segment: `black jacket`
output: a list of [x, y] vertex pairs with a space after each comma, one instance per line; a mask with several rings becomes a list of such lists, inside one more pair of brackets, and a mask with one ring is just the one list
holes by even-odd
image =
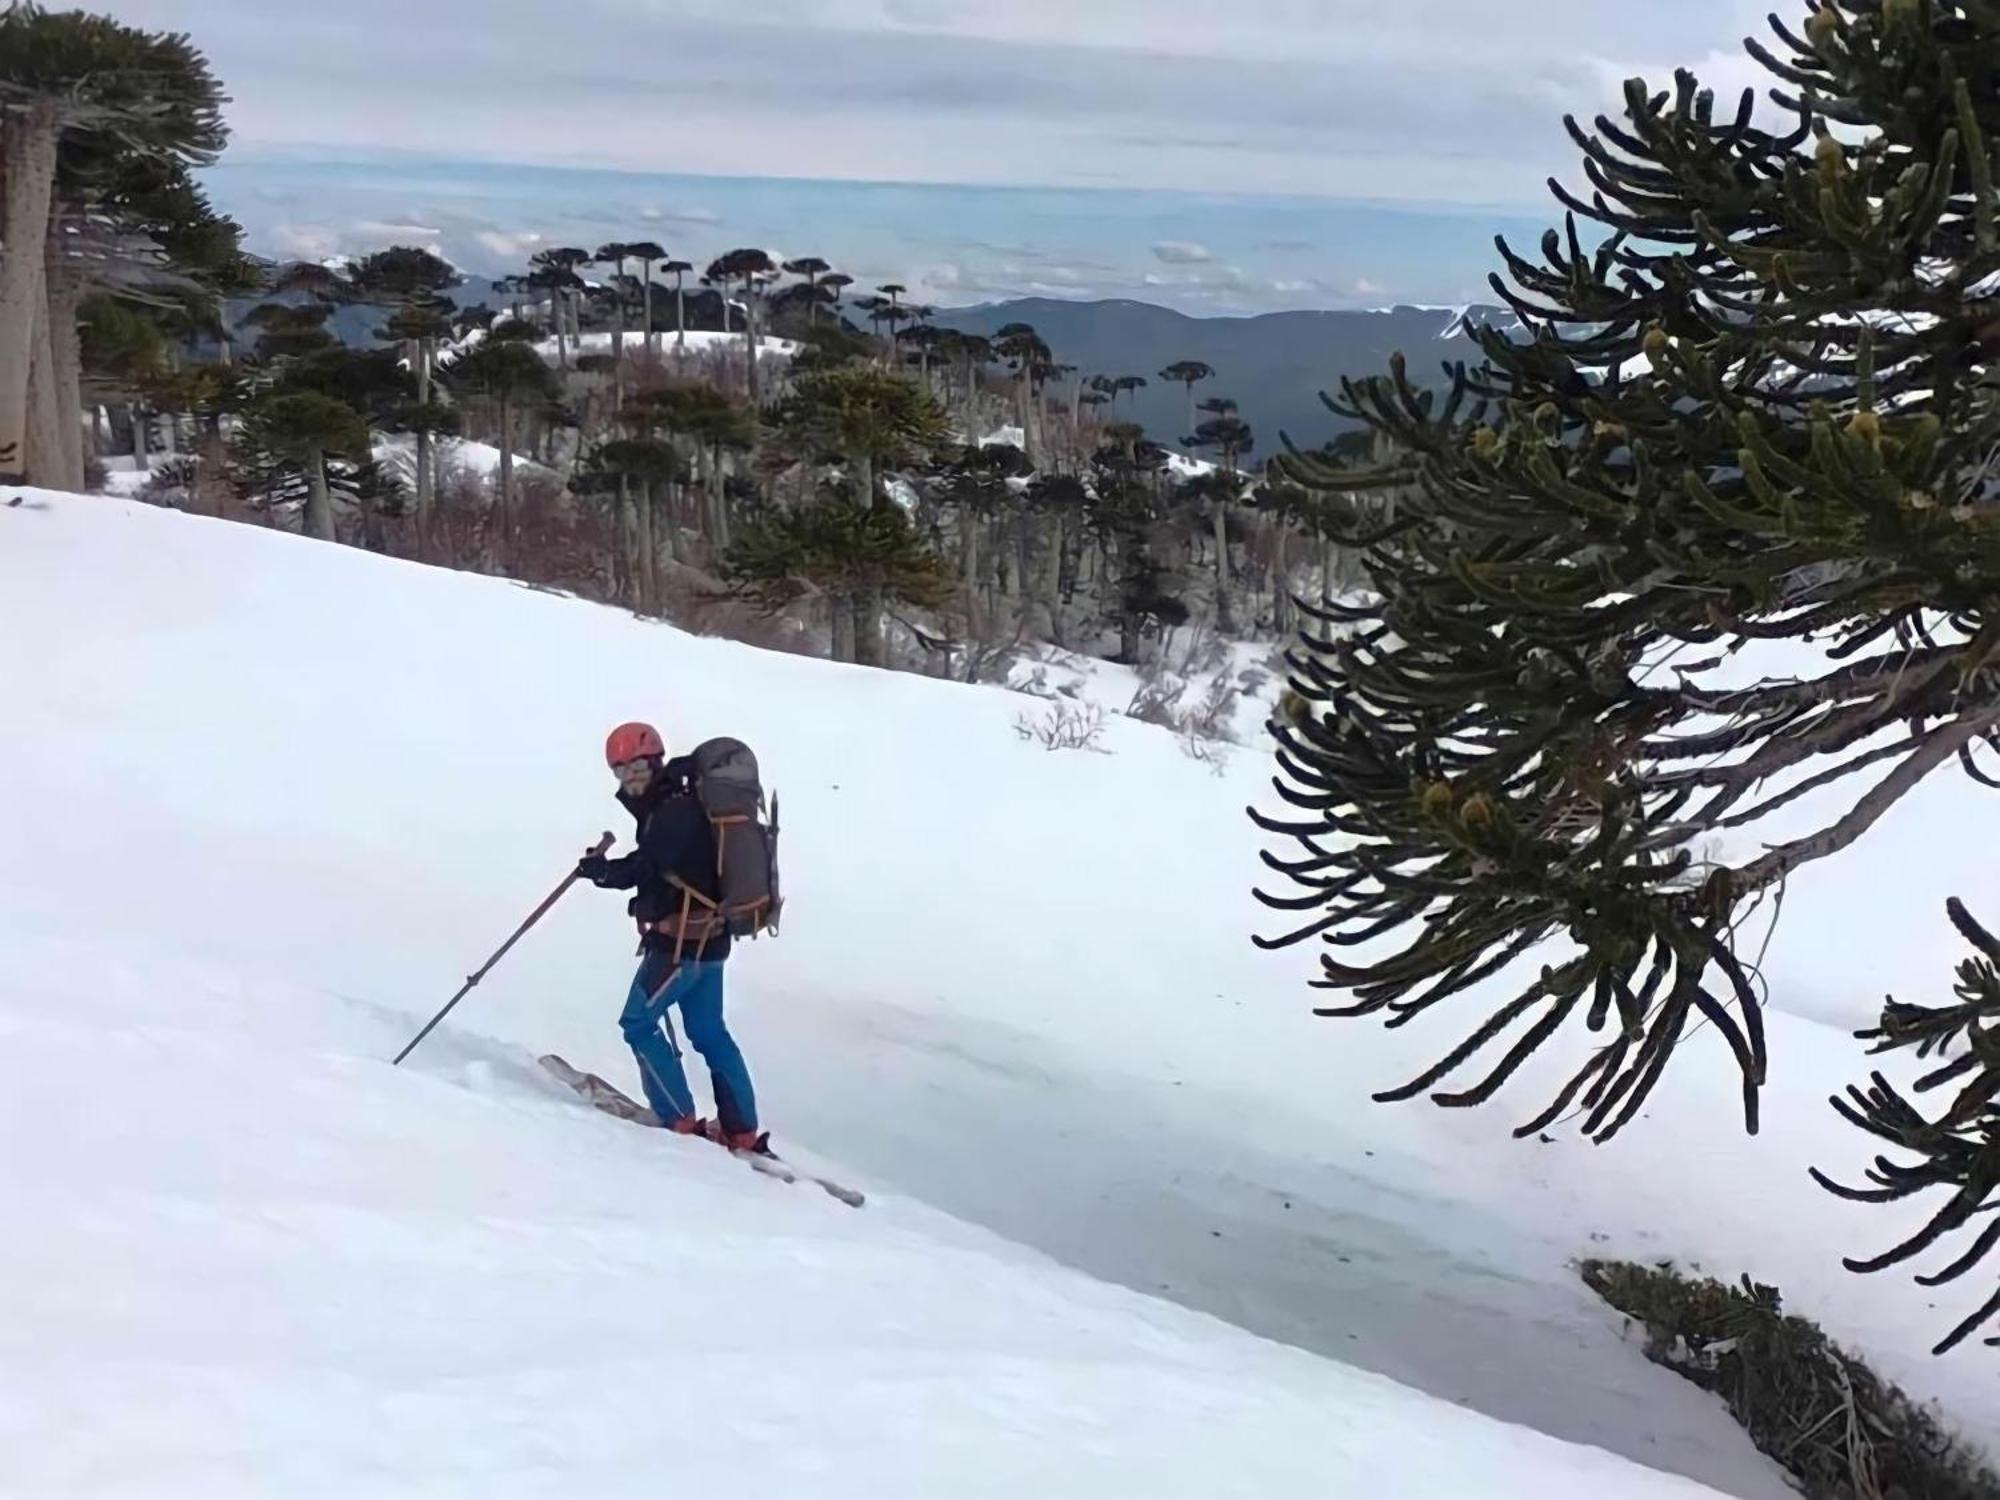
[[[606, 861], [606, 876], [597, 883], [606, 888], [635, 891], [627, 910], [642, 924], [679, 916], [685, 897], [673, 881], [678, 880], [712, 902], [718, 898], [717, 853], [712, 825], [692, 790], [690, 762], [683, 758], [667, 762], [644, 795], [634, 800], [621, 791], [617, 798], [633, 815], [637, 824], [635, 853]], [[691, 945], [683, 949], [683, 957], [720, 961], [728, 956], [731, 941], [726, 930], [712, 935], [698, 953]], [[675, 941], [670, 935], [647, 933], [646, 947], [671, 950]]]

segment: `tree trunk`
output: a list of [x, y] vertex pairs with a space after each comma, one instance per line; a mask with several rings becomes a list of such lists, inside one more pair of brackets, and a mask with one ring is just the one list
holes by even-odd
[[[1120, 663], [1135, 667], [1140, 664], [1142, 620], [1130, 607], [1121, 588], [1115, 604], [1120, 634]], [[1137, 576], [1140, 567], [1139, 546], [1134, 540], [1124, 539], [1118, 547], [1118, 574], [1123, 578], [1129, 579]], [[1108, 581], [1112, 578], [1109, 556], [1100, 550], [1100, 577]], [[1109, 585], [1105, 591], [1108, 596], [1115, 585]], [[1108, 545], [1100, 538], [1100, 549]]]
[[106, 451], [106, 425], [104, 408], [101, 403], [93, 402], [90, 407], [91, 429], [91, 455], [102, 458]]
[[323, 541], [332, 542], [337, 540], [330, 492], [326, 476], [324, 452], [317, 448], [307, 450], [304, 458], [309, 490], [306, 520], [306, 533]]
[[47, 296], [42, 294], [37, 300], [28, 387], [26, 483], [53, 489], [76, 488], [67, 482], [63, 424], [58, 402], [58, 386]]
[[853, 661], [858, 665], [878, 667], [885, 666], [885, 652], [882, 625], [884, 594], [880, 586], [864, 590], [855, 600], [853, 607]]
[[356, 494], [356, 503], [361, 515], [362, 546], [366, 550], [379, 553], [386, 551], [376, 501], [363, 489]]
[[627, 329], [627, 312], [623, 282], [624, 274], [623, 263], [619, 262], [616, 271], [617, 280], [614, 284], [615, 323], [613, 357], [614, 421], [625, 405], [625, 344]]
[[499, 494], [498, 503], [499, 543], [495, 553], [499, 570], [504, 573], [511, 562], [512, 540], [512, 508], [514, 472], [512, 402], [504, 396], [499, 401]]
[[985, 631], [984, 613], [980, 593], [980, 523], [978, 517], [967, 512], [963, 521], [962, 552], [962, 579], [966, 600], [968, 646], [983, 640]]
[[415, 441], [415, 493], [413, 518], [416, 556], [419, 561], [427, 561], [430, 553], [429, 536], [434, 494], [433, 434], [430, 429], [430, 405], [432, 393], [432, 362], [434, 358], [434, 342], [426, 337], [417, 341], [416, 361], [419, 390], [419, 426]]
[[1227, 634], [1235, 629], [1231, 604], [1232, 584], [1230, 574], [1228, 531], [1228, 506], [1219, 499], [1213, 503], [1216, 558], [1216, 615], [1218, 632]]
[[1059, 646], [1066, 646], [1060, 591], [1062, 562], [1065, 543], [1065, 527], [1063, 517], [1059, 514], [1051, 517], [1040, 581], [1041, 600], [1048, 617], [1049, 639]]
[[668, 480], [665, 486], [664, 504], [654, 520], [656, 556], [663, 556], [669, 561], [676, 562], [680, 560], [678, 536], [680, 506], [685, 487], [677, 481]]
[[850, 459], [854, 472], [856, 503], [864, 509], [871, 508], [878, 503], [876, 490], [874, 464], [870, 455], [857, 452]]
[[54, 256], [55, 246], [47, 270], [49, 323], [55, 408], [59, 424], [61, 489], [80, 492], [84, 488], [86, 469], [84, 445], [80, 339], [78, 318], [83, 292], [82, 280], [75, 270]]
[[632, 582], [637, 608], [643, 613], [650, 613], [656, 608], [657, 596], [654, 574], [653, 516], [653, 481], [649, 479], [642, 483], [636, 496], [631, 491], [629, 480], [621, 481], [620, 522], [619, 535], [622, 542], [629, 541], [626, 566]]
[[675, 294], [676, 302], [676, 351], [680, 352], [685, 350], [686, 321], [684, 284], [681, 278], [677, 275]]
[[642, 261], [643, 281], [643, 307], [642, 311], [643, 345], [649, 360], [657, 356], [656, 337], [654, 321], [652, 270], [653, 261]]
[[670, 564], [678, 561], [678, 547], [676, 535], [675, 485], [670, 480], [666, 485], [662, 504], [655, 512], [652, 523], [653, 549], [651, 563], [664, 610], [665, 581], [670, 572]]
[[550, 300], [550, 318], [557, 346], [559, 368], [565, 370], [569, 369], [569, 359], [566, 324], [563, 307], [563, 296], [561, 290], [552, 288]]
[[751, 407], [755, 409], [761, 407], [758, 361], [758, 336], [755, 292], [747, 277], [744, 288], [746, 335], [746, 370], [748, 397]]
[[0, 177], [5, 179], [0, 196], [0, 482], [21, 482], [29, 469], [28, 394], [40, 305], [46, 298], [42, 267], [49, 228], [58, 139], [57, 111], [54, 100], [38, 99], [0, 129]]
[[1187, 421], [1186, 434], [1182, 441], [1190, 441], [1196, 431], [1198, 426], [1193, 382], [1186, 382], [1186, 391]]
[[129, 402], [126, 408], [131, 441], [131, 450], [135, 472], [146, 473], [150, 467], [147, 423], [139, 404]]
[[854, 601], [844, 596], [829, 596], [830, 616], [829, 654], [832, 661], [851, 662], [855, 659], [854, 632], [856, 609]]
[[733, 525], [729, 507], [730, 503], [726, 482], [718, 484], [714, 495], [715, 511], [714, 546], [718, 557], [727, 553], [733, 542]]

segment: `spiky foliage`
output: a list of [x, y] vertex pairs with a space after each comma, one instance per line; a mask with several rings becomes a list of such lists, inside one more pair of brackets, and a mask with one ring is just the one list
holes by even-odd
[[728, 554], [725, 571], [742, 592], [774, 611], [816, 591], [846, 602], [875, 596], [925, 607], [938, 607], [950, 599], [955, 579], [947, 566], [925, 543], [899, 507], [861, 504], [844, 495], [828, 497], [793, 512], [775, 512], [745, 527]]
[[845, 459], [858, 469], [857, 500], [867, 504], [874, 496], [874, 480], [882, 471], [942, 445], [947, 439], [946, 415], [938, 402], [914, 382], [902, 376], [869, 366], [847, 365], [802, 373], [778, 414], [778, 427], [789, 447], [808, 456]]
[[1214, 450], [1221, 458], [1226, 472], [1233, 475], [1240, 459], [1255, 446], [1254, 430], [1238, 416], [1233, 402], [1204, 403], [1204, 409], [1213, 410], [1215, 414], [1195, 428], [1188, 439], [1193, 447]]
[[451, 265], [433, 252], [420, 247], [396, 246], [362, 257], [349, 271], [348, 282], [358, 293], [387, 302], [399, 309], [437, 305], [442, 293], [457, 284], [460, 278]]
[[287, 481], [302, 483], [307, 492], [307, 531], [325, 541], [335, 540], [327, 460], [340, 458], [367, 463], [369, 451], [369, 432], [364, 418], [352, 407], [330, 395], [312, 389], [270, 394], [250, 409], [239, 435], [242, 466], [267, 493]]
[[821, 257], [809, 256], [784, 261], [782, 268], [786, 273], [803, 278], [803, 301], [807, 311], [808, 328], [817, 327], [819, 309], [823, 306], [832, 306], [837, 299], [835, 289], [829, 289], [823, 280], [832, 270], [830, 263]]
[[304, 357], [335, 348], [338, 342], [326, 326], [333, 310], [328, 304], [317, 302], [293, 305], [281, 302], [266, 302], [252, 309], [243, 319], [243, 323], [257, 332], [252, 352], [259, 363], [272, 364]]
[[[1877, 1055], [1912, 1048], [1916, 1057], [1939, 1063], [1914, 1084], [1918, 1094], [1954, 1085], [1951, 1103], [1934, 1119], [1924, 1113], [1878, 1070], [1867, 1089], [1855, 1087], [1831, 1103], [1851, 1123], [1919, 1160], [1912, 1166], [1879, 1155], [1867, 1175], [1874, 1187], [1847, 1188], [1814, 1170], [1819, 1184], [1844, 1198], [1871, 1203], [1898, 1202], [1938, 1188], [1951, 1193], [1917, 1234], [1879, 1255], [1844, 1262], [1851, 1271], [1869, 1273], [1907, 1262], [1960, 1234], [1971, 1240], [1962, 1253], [1932, 1274], [1915, 1278], [1926, 1287], [1942, 1286], [1968, 1274], [2000, 1246], [2000, 941], [1980, 926], [1956, 899], [1948, 904], [1950, 920], [1976, 952], [1959, 964], [1955, 1004], [1932, 1007], [1888, 1001], [1877, 1028], [1859, 1033]], [[2000, 1314], [2000, 1288], [1947, 1335], [1933, 1351], [1944, 1354]], [[1983, 1341], [2000, 1348], [2000, 1334]], [[1984, 1231], [1974, 1232], [1980, 1217], [1986, 1216]]]
[[44, 5], [18, 0], [0, 11], [0, 117], [22, 111], [38, 99], [56, 101], [66, 135], [110, 137], [127, 153], [166, 156], [191, 166], [211, 163], [226, 144], [228, 132], [221, 113], [226, 99], [205, 58], [183, 34], [143, 32], [110, 17], [77, 10], [51, 13]]
[[[1543, 240], [1540, 264], [1501, 246], [1511, 280], [1493, 279], [1527, 328], [1515, 343], [1482, 329], [1480, 368], [1456, 371], [1443, 400], [1413, 386], [1399, 360], [1388, 377], [1344, 385], [1338, 409], [1386, 433], [1404, 458], [1364, 478], [1301, 454], [1280, 463], [1287, 477], [1322, 493], [1413, 486], [1386, 535], [1351, 526], [1377, 597], [1323, 612], [1328, 628], [1295, 655], [1299, 713], [1276, 726], [1291, 817], [1261, 820], [1304, 852], [1267, 861], [1301, 889], [1265, 902], [1306, 916], [1279, 944], [1319, 936], [1340, 947], [1318, 984], [1353, 996], [1321, 1014], [1413, 1020], [1556, 940], [1564, 944], [1436, 1066], [1379, 1099], [1413, 1098], [1491, 1051], [1502, 1055], [1477, 1083], [1432, 1094], [1442, 1105], [1480, 1104], [1570, 1021], [1612, 1030], [1521, 1133], [1540, 1131], [1575, 1106], [1587, 1133], [1605, 1140], [1636, 1117], [1691, 1023], [1705, 1018], [1734, 1051], [1750, 1130], [1767, 1064], [1756, 991], [1731, 945], [1750, 907], [1805, 864], [1848, 847], [1927, 773], [1990, 742], [2000, 721], [2000, 487], [2000, 405], [1989, 376], [2000, 329], [2000, 207], [1991, 176], [2000, 115], [2000, 11], [1950, 0], [1816, 0], [1802, 38], [1775, 21], [1784, 57], [1760, 49], [1792, 124], [1777, 134], [1755, 123], [1750, 95], [1727, 114], [1685, 73], [1663, 94], [1629, 83], [1623, 120], [1570, 125], [1595, 192]], [[1739, 845], [1755, 852], [1695, 869], [1694, 849], [1785, 806], [1811, 831]], [[1888, 774], [1859, 792], [1850, 777], [1887, 762]]]

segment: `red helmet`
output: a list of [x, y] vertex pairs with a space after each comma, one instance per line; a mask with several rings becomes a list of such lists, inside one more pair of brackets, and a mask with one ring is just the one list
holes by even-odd
[[624, 724], [613, 730], [607, 739], [605, 752], [608, 765], [613, 767], [643, 758], [664, 758], [665, 750], [662, 738], [656, 729], [645, 723], [634, 722]]

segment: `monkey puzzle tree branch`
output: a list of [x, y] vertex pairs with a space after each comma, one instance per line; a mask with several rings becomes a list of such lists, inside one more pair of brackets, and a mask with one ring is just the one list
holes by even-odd
[[[1272, 467], [1328, 533], [1361, 548], [1367, 593], [1306, 611], [1314, 631], [1294, 649], [1276, 785], [1289, 813], [1262, 826], [1303, 846], [1306, 858], [1267, 861], [1292, 889], [1263, 895], [1290, 927], [1272, 946], [1316, 940], [1327, 948], [1315, 986], [1352, 993], [1320, 1013], [1405, 1021], [1497, 984], [1457, 1048], [1393, 1098], [1424, 1092], [1491, 1051], [1487, 1074], [1439, 1102], [1482, 1103], [1565, 1026], [1619, 1026], [1536, 1127], [1575, 1107], [1600, 1139], [1632, 1120], [1694, 1020], [1719, 1029], [1744, 1076], [1747, 1121], [1765, 1068], [1757, 998], [1729, 945], [1745, 904], [1805, 864], [1848, 850], [1923, 778], [2000, 733], [2000, 674], [1989, 662], [2000, 625], [2000, 340], [1990, 288], [2000, 274], [1992, 184], [1961, 148], [1970, 118], [1984, 140], [2000, 140], [2000, 89], [1912, 101], [1910, 79], [1985, 78], [2000, 44], [2000, 11], [1937, 0], [1872, 33], [1879, 7], [1824, 0], [1816, 14], [1871, 35], [1868, 48], [1808, 48], [1777, 66], [1815, 82], [1794, 130], [1760, 131], [1743, 104], [1723, 112], [1687, 73], [1659, 93], [1634, 80], [1621, 118], [1572, 127], [1589, 185], [1532, 255], [1503, 244], [1501, 290], [1529, 325], [1520, 336], [1477, 330], [1482, 360], [1426, 388], [1400, 358], [1326, 403], [1370, 429], [1379, 465], [1289, 450]], [[1696, 880], [1702, 841], [1845, 786], [1850, 803], [1815, 833]], [[1568, 942], [1558, 984], [1506, 978], [1552, 936]], [[1734, 659], [1745, 650], [1791, 656], [1746, 687]], [[1853, 776], [1892, 758], [1891, 772], [1864, 792]], [[1836, 137], [1826, 122], [1859, 120], [1863, 139]]]

